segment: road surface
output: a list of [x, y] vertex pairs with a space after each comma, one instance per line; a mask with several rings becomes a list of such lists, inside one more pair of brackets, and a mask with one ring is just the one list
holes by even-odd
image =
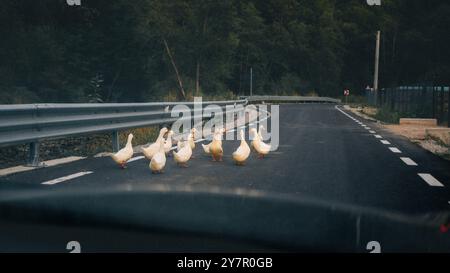
[[190, 161], [188, 168], [180, 168], [175, 165], [172, 157], [168, 158], [165, 173], [160, 175], [151, 174], [148, 165], [148, 161], [139, 154], [134, 155], [136, 160], [130, 162], [125, 170], [119, 169], [109, 157], [89, 158], [70, 163], [0, 177], [0, 189], [41, 188], [52, 190], [56, 188], [79, 188], [100, 187], [105, 188], [127, 182], [132, 185], [149, 184], [179, 185], [197, 187], [217, 187], [231, 189], [241, 188], [317, 198], [333, 203], [339, 203], [411, 214], [450, 210], [450, 163], [418, 147], [404, 138], [392, 134], [374, 123], [355, 116], [338, 106], [329, 104], [286, 104], [280, 106], [280, 147], [264, 159], [257, 159], [253, 153], [245, 166], [241, 167], [233, 165], [231, 154], [239, 145], [239, 141], [224, 141], [224, 162], [211, 162], [210, 157], [205, 156], [199, 142], [194, 152], [195, 158]]

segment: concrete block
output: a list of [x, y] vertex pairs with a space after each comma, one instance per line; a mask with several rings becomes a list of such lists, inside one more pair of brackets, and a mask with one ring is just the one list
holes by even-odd
[[435, 119], [414, 118], [400, 118], [400, 125], [410, 125], [429, 126], [437, 126], [437, 120]]

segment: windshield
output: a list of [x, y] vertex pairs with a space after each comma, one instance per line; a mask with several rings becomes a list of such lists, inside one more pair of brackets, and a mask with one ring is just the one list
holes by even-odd
[[[0, 184], [0, 252], [107, 252], [277, 251], [312, 252], [450, 252], [450, 50], [450, 5], [449, 1], [355, 0], [349, 1], [277, 0], [258, 1], [124, 0], [56, 0], [26, 1], [2, 1], [0, 9]], [[32, 237], [25, 240], [20, 236], [25, 233]]]

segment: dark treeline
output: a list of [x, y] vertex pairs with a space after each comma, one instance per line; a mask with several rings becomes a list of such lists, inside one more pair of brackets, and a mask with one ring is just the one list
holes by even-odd
[[115, 102], [161, 100], [171, 92], [179, 97], [196, 95], [225, 96], [224, 94], [246, 95], [249, 91], [249, 69], [253, 68], [255, 94], [315, 94], [331, 96], [339, 96], [344, 88], [349, 88], [357, 93], [372, 83], [376, 30], [382, 30], [380, 69], [381, 87], [409, 84], [448, 84], [450, 72], [450, 1], [441, 0], [382, 0], [382, 7], [368, 6], [365, 0], [274, 0], [255, 1], [221, 0], [81, 0], [81, 6], [73, 7], [67, 5], [66, 0], [12, 1], [1, 0], [0, 9], [0, 103], [57, 102]]

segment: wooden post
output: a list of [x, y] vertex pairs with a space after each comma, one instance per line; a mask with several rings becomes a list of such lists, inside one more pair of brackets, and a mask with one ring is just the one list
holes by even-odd
[[174, 68], [178, 83], [179, 84], [180, 92], [181, 95], [184, 100], [186, 99], [186, 95], [183, 87], [182, 80], [180, 76], [176, 65], [172, 55], [169, 47], [166, 40], [163, 37], [163, 41], [168, 55], [172, 64], [173, 68]]
[[199, 84], [200, 77], [200, 64], [198, 60], [197, 59], [196, 72], [196, 87], [195, 96], [199, 97], [200, 83]]

